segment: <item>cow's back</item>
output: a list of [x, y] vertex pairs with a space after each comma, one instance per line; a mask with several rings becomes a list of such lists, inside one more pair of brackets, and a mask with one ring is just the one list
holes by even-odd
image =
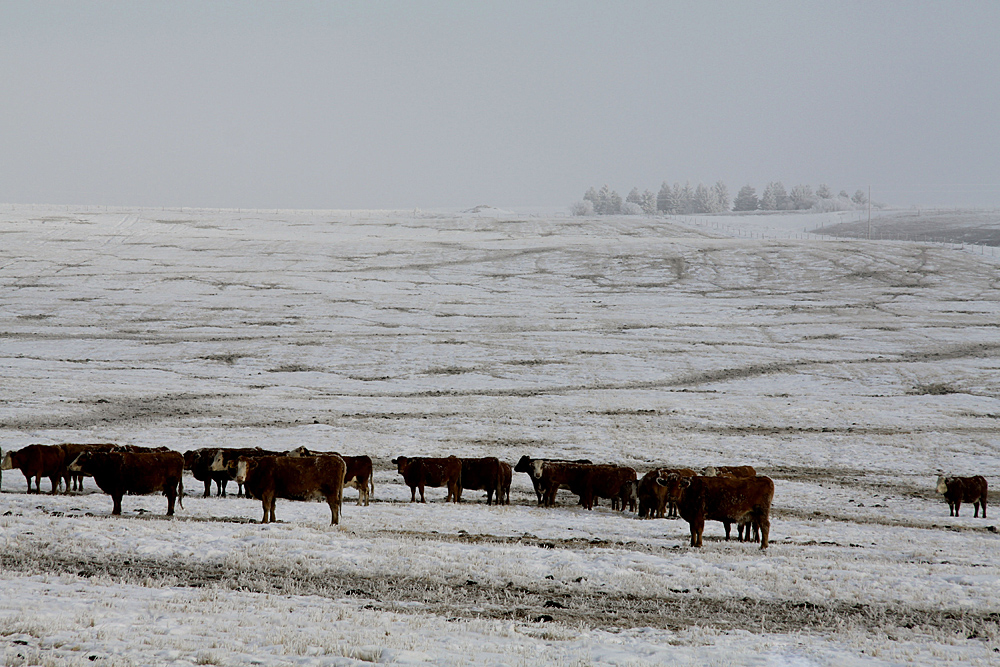
[[333, 454], [299, 457], [273, 456], [260, 457], [246, 482], [247, 488], [256, 496], [260, 497], [265, 491], [271, 491], [278, 497], [294, 500], [319, 500], [342, 492], [346, 470], [346, 464], [340, 456]]

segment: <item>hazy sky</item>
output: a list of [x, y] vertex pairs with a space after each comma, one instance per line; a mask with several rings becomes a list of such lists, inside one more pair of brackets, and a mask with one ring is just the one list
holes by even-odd
[[747, 182], [760, 192], [770, 180], [853, 191], [872, 185], [874, 199], [896, 204], [1000, 206], [1000, 2], [743, 2], [557, 2], [505, 0], [501, 2], [205, 2], [52, 2], [0, 0], [0, 202], [177, 206], [319, 208], [569, 206], [590, 186], [610, 185], [624, 196], [633, 186], [656, 191], [662, 181], [726, 182], [732, 195]]

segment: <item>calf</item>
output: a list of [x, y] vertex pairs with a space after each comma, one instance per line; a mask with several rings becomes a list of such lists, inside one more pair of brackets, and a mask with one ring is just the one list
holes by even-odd
[[503, 492], [503, 473], [500, 460], [495, 457], [486, 457], [482, 458], [461, 458], [462, 469], [461, 474], [461, 490], [484, 490], [487, 495], [487, 504], [492, 506], [494, 494], [496, 496], [497, 504], [501, 504], [501, 499]]
[[325, 499], [330, 508], [332, 517], [331, 525], [339, 524], [346, 465], [340, 456], [333, 454], [300, 457], [278, 456], [239, 457], [235, 463], [235, 480], [246, 488], [247, 492], [260, 499], [263, 507], [263, 523], [276, 522], [275, 507], [277, 498], [306, 501]]
[[35, 478], [35, 492], [40, 493], [40, 481], [43, 476], [48, 477], [52, 485], [50, 493], [56, 495], [61, 478], [65, 475], [65, 451], [58, 445], [47, 445], [33, 444], [16, 451], [8, 451], [0, 464], [2, 470], [20, 469], [27, 482], [28, 494], [32, 493], [31, 479]]
[[561, 459], [533, 459], [524, 454], [513, 468], [513, 472], [520, 472], [528, 474], [531, 479], [534, 490], [535, 491], [539, 506], [543, 506], [543, 493], [541, 489], [539, 480], [534, 476], [533, 469], [533, 464], [538, 461], [557, 463], [570, 463], [589, 464], [593, 462], [588, 459], [567, 460]]
[[686, 468], [659, 468], [648, 471], [638, 483], [637, 489], [639, 518], [677, 518], [677, 497], [669, 495], [668, 488], [657, 483], [657, 478], [672, 473], [676, 473], [683, 477], [697, 475], [694, 470]]
[[[359, 493], [357, 505], [369, 505], [370, 498], [374, 493], [373, 468], [373, 462], [369, 455], [347, 456], [334, 452], [331, 454], [339, 456], [344, 460], [346, 467], [344, 486], [356, 488]], [[301, 446], [286, 453], [287, 456], [294, 457], [321, 455], [327, 454], [312, 451], [303, 446]]]
[[702, 547], [705, 520], [715, 520], [723, 523], [728, 541], [731, 531], [731, 523], [749, 523], [760, 531], [761, 549], [767, 549], [770, 523], [769, 515], [774, 489], [772, 479], [765, 477], [737, 478], [696, 476], [682, 477], [674, 472], [657, 478], [658, 483], [667, 487], [671, 493], [679, 494], [678, 506], [681, 517], [689, 523], [692, 547]]
[[983, 476], [965, 477], [949, 477], [939, 476], [937, 481], [936, 492], [943, 494], [949, 506], [950, 516], [958, 517], [962, 502], [974, 503], [975, 509], [974, 517], [978, 517], [980, 506], [982, 507], [982, 517], [986, 518], [988, 487], [987, 481]]
[[391, 461], [397, 468], [398, 473], [404, 477], [404, 483], [411, 488], [411, 502], [416, 502], [416, 490], [420, 491], [420, 502], [425, 502], [424, 487], [447, 487], [448, 491], [445, 501], [460, 502], [461, 490], [462, 464], [461, 460], [454, 456], [443, 458], [417, 457], [410, 458], [403, 455]]
[[177, 452], [110, 452], [84, 451], [68, 467], [70, 471], [81, 472], [93, 476], [99, 488], [112, 497], [113, 503], [112, 515], [120, 515], [122, 497], [126, 494], [146, 494], [161, 491], [168, 497], [167, 516], [173, 516], [176, 499], [182, 509], [183, 486], [182, 482], [184, 463], [183, 456]]

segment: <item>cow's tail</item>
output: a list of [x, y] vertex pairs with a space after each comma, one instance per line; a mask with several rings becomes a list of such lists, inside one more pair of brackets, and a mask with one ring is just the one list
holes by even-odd
[[178, 482], [178, 504], [180, 509], [183, 509], [183, 498], [184, 494], [183, 483], [183, 474]]

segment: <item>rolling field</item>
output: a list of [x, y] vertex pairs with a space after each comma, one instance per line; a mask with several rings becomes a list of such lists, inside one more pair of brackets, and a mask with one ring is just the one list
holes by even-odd
[[[28, 495], [19, 471], [4, 471], [0, 499], [0, 632], [6, 664], [355, 665], [367, 663], [485, 665], [719, 665], [996, 664], [1000, 659], [1000, 542], [995, 518], [973, 518], [971, 505], [955, 518], [933, 488], [938, 474], [981, 475], [1000, 485], [1000, 258], [912, 242], [787, 238], [767, 225], [821, 226], [815, 217], [726, 217], [726, 229], [693, 219], [589, 218], [472, 213], [158, 210], [0, 207], [0, 446], [5, 452], [32, 443], [107, 442], [188, 449], [226, 446], [297, 447], [370, 455], [375, 462], [375, 503], [359, 508], [348, 490], [340, 526], [331, 528], [325, 504], [277, 502], [278, 524], [260, 525], [260, 502], [239, 498], [202, 498], [201, 484], [186, 476], [184, 508], [167, 520], [162, 496], [125, 497], [123, 518], [110, 518], [111, 501], [92, 484], [79, 495]], [[708, 523], [703, 549], [690, 549], [685, 521], [639, 519], [603, 506], [587, 512], [567, 493], [553, 510], [537, 508], [528, 478], [515, 472], [511, 506], [489, 507], [472, 491], [461, 505], [445, 505], [443, 489], [429, 489], [427, 505], [414, 505], [389, 460], [399, 455], [583, 457], [637, 468], [751, 464], [775, 481], [770, 549], [724, 541], [721, 524]]]

